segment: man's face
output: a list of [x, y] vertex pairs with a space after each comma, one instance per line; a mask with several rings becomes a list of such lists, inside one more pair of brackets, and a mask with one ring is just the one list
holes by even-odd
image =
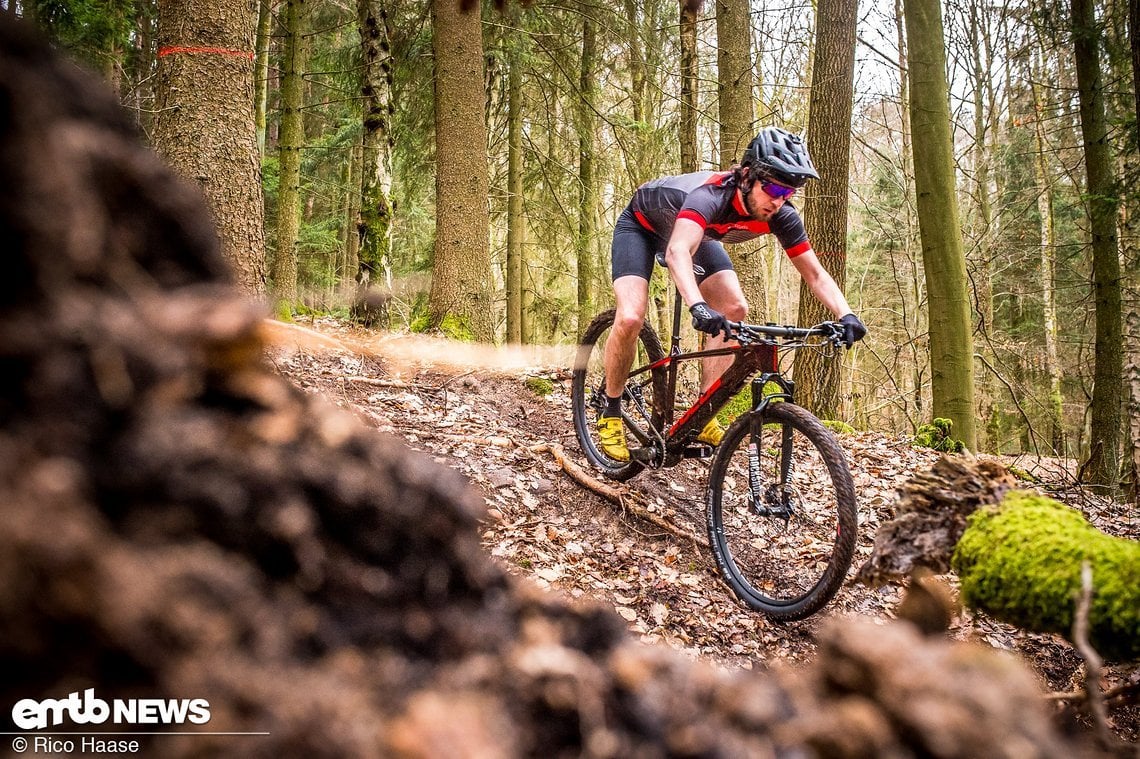
[[758, 221], [769, 221], [773, 216], [796, 191], [792, 188], [786, 187], [768, 179], [757, 178], [748, 194], [744, 199], [746, 208], [752, 217]]

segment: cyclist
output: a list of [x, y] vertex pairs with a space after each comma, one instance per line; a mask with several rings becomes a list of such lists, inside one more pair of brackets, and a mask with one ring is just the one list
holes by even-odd
[[[719, 348], [730, 335], [728, 321], [741, 321], [747, 316], [747, 304], [730, 259], [721, 243], [739, 243], [773, 233], [810, 289], [846, 329], [844, 342], [848, 348], [866, 335], [866, 327], [852, 311], [836, 282], [822, 267], [811, 246], [800, 215], [788, 201], [808, 180], [820, 178], [801, 138], [782, 129], [769, 126], [750, 142], [739, 164], [724, 172], [707, 171], [659, 178], [640, 186], [615, 225], [611, 253], [616, 316], [605, 350], [607, 407], [597, 422], [602, 451], [613, 460], [626, 461], [630, 458], [621, 417], [621, 395], [635, 354], [638, 335], [646, 313], [649, 282], [655, 259], [664, 263], [690, 311], [694, 328], [709, 335], [706, 348]], [[701, 393], [708, 391], [732, 361], [732, 356], [704, 359]], [[696, 440], [718, 446], [725, 431], [714, 417]]]

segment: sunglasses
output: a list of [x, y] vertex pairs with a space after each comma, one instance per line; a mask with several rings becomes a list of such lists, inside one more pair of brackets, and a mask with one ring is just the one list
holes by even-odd
[[763, 180], [760, 184], [761, 190], [774, 199], [785, 199], [789, 198], [795, 194], [798, 189], [790, 187], [768, 180]]

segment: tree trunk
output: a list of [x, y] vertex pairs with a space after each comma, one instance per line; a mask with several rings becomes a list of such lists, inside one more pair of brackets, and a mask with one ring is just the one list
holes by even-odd
[[682, 173], [691, 173], [697, 171], [699, 166], [697, 139], [697, 86], [698, 80], [697, 27], [698, 4], [685, 0], [680, 0], [680, 59], [681, 93], [679, 128], [680, 164]]
[[[805, 223], [821, 263], [842, 290], [846, 283], [848, 184], [850, 164], [850, 128], [852, 111], [857, 13], [857, 0], [819, 0], [816, 16], [816, 38], [809, 109], [807, 142], [821, 179], [808, 184], [804, 209]], [[840, 396], [841, 362], [812, 351], [803, 351], [796, 358], [797, 401], [824, 419], [840, 419]], [[801, 283], [798, 320], [801, 325], [812, 325], [835, 317], [814, 296], [806, 284]]]
[[265, 156], [268, 91], [268, 79], [273, 8], [273, 0], [258, 0], [258, 16], [256, 32], [256, 52], [254, 70], [254, 102], [255, 114], [254, 118], [259, 154]]
[[522, 81], [520, 56], [513, 51], [509, 58], [508, 89], [508, 168], [507, 239], [505, 286], [507, 310], [506, 319], [506, 342], [515, 344], [523, 342], [522, 317], [522, 267], [523, 263], [522, 226], [524, 222], [523, 150], [522, 135]]
[[972, 333], [964, 256], [956, 194], [942, 18], [939, 0], [905, 0], [904, 7], [909, 49], [910, 107], [919, 223], [929, 303], [929, 322], [933, 415], [953, 421], [953, 435], [971, 450], [976, 450]]
[[1130, 455], [1125, 463], [1126, 480], [1129, 486], [1128, 500], [1135, 505], [1140, 504], [1140, 348], [1136, 348], [1140, 341], [1140, 312], [1134, 304], [1127, 314], [1127, 337], [1131, 348], [1128, 352], [1126, 369], [1128, 380], [1128, 438]]
[[1041, 221], [1040, 244], [1041, 280], [1046, 369], [1049, 379], [1049, 396], [1048, 411], [1050, 431], [1050, 445], [1056, 456], [1065, 456], [1063, 419], [1063, 399], [1061, 385], [1062, 371], [1059, 358], [1057, 308], [1055, 290], [1056, 268], [1056, 240], [1053, 212], [1053, 187], [1048, 172], [1044, 127], [1045, 107], [1040, 89], [1034, 85], [1035, 132], [1037, 144], [1036, 169], [1038, 210]]
[[1134, 124], [1134, 149], [1140, 154], [1140, 0], [1129, 0], [1129, 34], [1133, 81], [1133, 96], [1136, 120]]
[[307, 22], [311, 7], [308, 0], [284, 0], [284, 56], [281, 74], [281, 111], [278, 143], [279, 167], [279, 180], [276, 245], [271, 274], [273, 292], [278, 301], [289, 307], [298, 299], [296, 247], [300, 226], [301, 153], [304, 141], [303, 107], [304, 103], [304, 87], [303, 74], [307, 67], [308, 49]]
[[992, 209], [990, 183], [989, 119], [992, 115], [992, 98], [987, 98], [987, 89], [992, 78], [989, 30], [983, 23], [978, 2], [971, 2], [968, 10], [971, 45], [971, 83], [973, 90], [973, 118], [974, 208], [973, 231], [974, 241], [968, 261], [977, 325], [975, 332], [980, 340], [979, 354], [985, 359], [978, 368], [978, 394], [980, 418], [985, 424], [987, 450], [993, 451], [997, 443], [996, 404], [997, 387], [993, 368], [995, 364], [992, 344], [994, 333], [993, 286], [991, 268], [992, 240], [996, 238], [995, 219]]
[[211, 209], [224, 252], [234, 271], [237, 282], [245, 294], [257, 298], [265, 295], [265, 262], [264, 217], [259, 158], [252, 110], [254, 23], [251, 5], [243, 0], [160, 0], [159, 5], [158, 41], [159, 61], [153, 141], [155, 148], [180, 175], [198, 182]]
[[[719, 166], [725, 170], [738, 162], [755, 132], [750, 10], [749, 0], [716, 0], [716, 21], [718, 44]], [[729, 252], [750, 310], [750, 321], [762, 320], [766, 307], [766, 293], [764, 257], [767, 244], [758, 240], [731, 246]], [[667, 309], [671, 309], [672, 303], [666, 303]]]
[[352, 146], [344, 171], [344, 190], [343, 229], [341, 244], [341, 256], [335, 274], [336, 284], [343, 289], [346, 282], [353, 281], [359, 268], [359, 243], [358, 222], [360, 213], [361, 187], [361, 172], [363, 160], [363, 151], [360, 143]]
[[1140, 656], [1140, 586], [1134, 581], [1140, 574], [1140, 542], [1104, 534], [1088, 523], [1079, 511], [1037, 494], [1016, 490], [1004, 497], [999, 505], [976, 513], [955, 548], [952, 564], [960, 579], [963, 603], [1027, 630], [1071, 636], [1075, 617], [1073, 600], [1081, 589], [1081, 563], [1088, 562], [1092, 569], [1095, 590], [1089, 616], [1089, 642], [1104, 658], [1130, 661]]
[[1074, 48], [1080, 107], [1080, 117], [1087, 177], [1087, 210], [1090, 226], [1096, 315], [1094, 381], [1091, 409], [1090, 455], [1081, 468], [1082, 480], [1113, 490], [1117, 482], [1119, 470], [1123, 359], [1121, 342], [1122, 334], [1121, 270], [1118, 255], [1116, 220], [1118, 200], [1110, 147], [1108, 143], [1104, 96], [1098, 53], [1099, 40], [1092, 0], [1071, 0]]
[[579, 172], [579, 225], [576, 249], [577, 277], [577, 334], [581, 335], [594, 316], [595, 304], [594, 298], [597, 221], [598, 188], [595, 178], [595, 136], [597, 119], [594, 110], [597, 48], [596, 41], [596, 24], [588, 7], [582, 6], [583, 40], [580, 63], [580, 100], [578, 104]]
[[911, 381], [913, 385], [914, 428], [925, 418], [925, 398], [924, 369], [929, 363], [929, 354], [923, 355], [917, 338], [925, 331], [923, 320], [924, 283], [917, 261], [916, 251], [921, 248], [916, 236], [914, 213], [915, 205], [912, 135], [910, 120], [910, 91], [905, 73], [909, 69], [903, 0], [894, 0], [894, 22], [898, 53], [899, 87], [903, 207], [905, 211], [905, 237], [903, 241], [903, 254], [905, 258], [904, 280], [910, 284], [909, 288], [904, 284], [899, 285], [900, 300], [906, 312], [903, 317], [912, 354]]
[[388, 327], [388, 305], [391, 295], [392, 204], [391, 199], [392, 170], [391, 165], [392, 61], [387, 16], [384, 3], [379, 0], [357, 0], [357, 15], [361, 46], [362, 162], [360, 209], [358, 225], [359, 267], [355, 274], [357, 291], [353, 306], [353, 316], [367, 327]]
[[753, 136], [754, 127], [753, 80], [751, 54], [751, 40], [750, 5], [748, 0], [716, 0], [716, 20], [718, 47], [719, 149], [719, 165], [724, 170], [737, 162]]
[[486, 131], [482, 31], [478, 5], [465, 13], [454, 0], [432, 0], [433, 46], [435, 61], [436, 197], [436, 233], [432, 282], [429, 300], [432, 326], [452, 335], [490, 343], [494, 337], [493, 303], [490, 284], [489, 215], [489, 178]]

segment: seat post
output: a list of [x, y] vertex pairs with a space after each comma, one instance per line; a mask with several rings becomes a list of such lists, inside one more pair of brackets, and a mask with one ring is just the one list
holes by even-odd
[[680, 345], [681, 337], [680, 333], [683, 304], [682, 298], [680, 292], [674, 286], [675, 294], [675, 299], [671, 340], [670, 355], [675, 355], [680, 352]]

